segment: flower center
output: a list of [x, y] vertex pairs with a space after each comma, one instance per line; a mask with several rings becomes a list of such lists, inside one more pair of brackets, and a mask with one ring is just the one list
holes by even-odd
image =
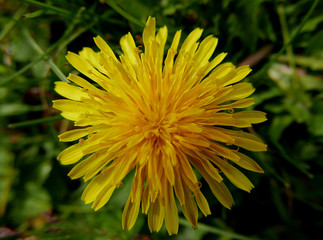
[[166, 132], [168, 132], [167, 126], [164, 121], [160, 121], [162, 122], [152, 122], [147, 124], [143, 129], [144, 134], [145, 138], [150, 138], [155, 137], [159, 138], [160, 136]]

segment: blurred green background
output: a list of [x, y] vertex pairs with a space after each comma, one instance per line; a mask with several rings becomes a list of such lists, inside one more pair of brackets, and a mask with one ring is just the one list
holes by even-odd
[[[94, 0], [90, 1], [72, 0], [0, 0], [0, 227], [0, 239], [143, 239], [307, 239], [318, 239], [323, 228], [323, 156], [323, 5], [323, 1], [303, 0], [298, 1], [234, 0], [164, 0], [160, 1], [138, 0]], [[248, 79], [257, 89], [254, 97], [256, 102], [255, 109], [267, 112], [268, 121], [249, 130], [258, 134], [268, 145], [268, 152], [256, 154], [248, 153], [265, 169], [265, 175], [260, 175], [244, 171], [256, 187], [250, 194], [243, 192], [228, 184], [235, 200], [235, 206], [228, 211], [216, 201], [205, 183], [202, 188], [210, 204], [212, 215], [199, 218], [199, 228], [197, 232], [181, 217], [179, 235], [169, 237], [164, 227], [159, 233], [149, 233], [145, 215], [140, 214], [132, 231], [123, 231], [121, 227], [122, 209], [130, 188], [131, 176], [124, 181], [124, 186], [117, 191], [109, 203], [96, 213], [79, 199], [85, 186], [82, 181], [71, 180], [66, 176], [72, 166], [61, 166], [55, 158], [68, 144], [58, 142], [57, 134], [72, 127], [71, 123], [62, 119], [52, 107], [52, 100], [60, 98], [53, 90], [55, 81], [63, 80], [68, 73], [75, 71], [65, 60], [67, 50], [77, 52], [84, 47], [94, 47], [93, 36], [100, 35], [105, 38], [116, 53], [120, 55], [119, 38], [130, 31], [139, 45], [143, 27], [148, 16], [156, 16], [158, 26], [167, 25], [169, 30], [168, 47], [176, 30], [182, 28], [184, 37], [195, 27], [204, 28], [203, 38], [211, 33], [220, 39], [216, 52], [229, 52], [225, 60], [241, 65], [248, 64], [254, 69]]]

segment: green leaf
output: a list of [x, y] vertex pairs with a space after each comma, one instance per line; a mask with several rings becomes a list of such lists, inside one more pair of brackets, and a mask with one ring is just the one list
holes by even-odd
[[269, 135], [272, 141], [274, 142], [278, 142], [284, 130], [295, 120], [292, 119], [294, 118], [289, 115], [278, 115], [280, 116], [275, 116], [273, 119], [269, 129]]
[[12, 190], [12, 185], [16, 177], [18, 172], [14, 167], [13, 165], [14, 161], [14, 154], [6, 149], [4, 148], [0, 148], [0, 180], [1, 178], [0, 185], [0, 218], [4, 215], [9, 198], [10, 193]]
[[[323, 90], [323, 79], [318, 76], [306, 75], [299, 77], [301, 83], [305, 90], [314, 90], [318, 91]], [[323, 60], [322, 58], [322, 63], [321, 61], [322, 67], [321, 65], [323, 71]]]
[[24, 17], [27, 18], [33, 18], [41, 16], [45, 11], [43, 10], [39, 10], [37, 11], [33, 11], [35, 12], [25, 14]]
[[268, 89], [265, 89], [267, 90], [260, 93], [255, 92], [252, 96], [253, 97], [255, 102], [255, 106], [259, 105], [266, 101], [276, 97], [281, 96], [283, 95], [281, 91], [276, 87], [272, 87]]
[[308, 122], [311, 118], [311, 114], [308, 107], [303, 102], [299, 101], [295, 101], [295, 99], [287, 98], [284, 101], [284, 105], [285, 109], [290, 112], [291, 116], [299, 123], [301, 123]]
[[288, 91], [291, 87], [291, 76], [293, 72], [286, 64], [274, 63], [270, 68], [268, 71], [268, 76], [276, 83], [278, 87], [284, 91]]
[[302, 32], [310, 32], [316, 29], [317, 29], [317, 25], [319, 25], [322, 21], [323, 23], [323, 15], [320, 15], [316, 16], [308, 20], [304, 25], [301, 31]]
[[19, 193], [15, 198], [13, 202], [13, 208], [10, 213], [10, 216], [13, 222], [17, 224], [24, 222], [31, 219], [39, 217], [42, 213], [51, 209], [51, 200], [46, 190], [37, 184], [33, 182], [29, 182], [25, 184], [25, 188], [23, 192]]
[[[310, 57], [306, 56], [294, 56], [295, 63], [298, 65], [303, 67], [307, 67], [313, 70], [323, 70], [323, 57], [319, 57], [311, 56]], [[287, 55], [283, 55], [279, 57], [278, 60], [279, 61], [287, 63], [289, 62], [289, 59]], [[302, 80], [303, 77], [309, 76], [311, 75], [300, 75], [299, 73], [299, 78]], [[317, 46], [317, 44], [315, 45], [314, 43], [314, 46]], [[323, 37], [323, 34], [322, 35]]]
[[19, 115], [34, 111], [39, 111], [43, 110], [43, 106], [41, 105], [35, 105], [35, 106], [23, 104], [21, 103], [6, 103], [0, 105], [0, 117], [4, 117], [16, 115]]
[[[20, 36], [18, 37], [12, 39], [14, 40], [10, 41], [9, 48], [11, 55], [15, 61], [24, 62], [30, 61], [36, 54], [35, 50], [31, 48], [24, 37]], [[22, 29], [18, 30], [21, 31], [21, 30]]]
[[323, 136], [323, 114], [313, 114], [308, 125], [308, 129], [312, 135], [313, 134], [315, 136]]

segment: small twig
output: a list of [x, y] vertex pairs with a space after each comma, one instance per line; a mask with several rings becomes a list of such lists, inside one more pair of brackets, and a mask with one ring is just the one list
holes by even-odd
[[262, 59], [269, 55], [273, 48], [273, 45], [266, 45], [257, 51], [253, 54], [249, 56], [237, 65], [238, 66], [248, 65], [252, 67], [253, 66], [260, 62]]

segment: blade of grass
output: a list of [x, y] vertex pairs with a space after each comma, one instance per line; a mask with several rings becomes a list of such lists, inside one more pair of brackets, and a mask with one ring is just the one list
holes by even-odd
[[9, 128], [18, 128], [33, 125], [37, 125], [47, 123], [54, 122], [60, 120], [64, 119], [63, 118], [61, 115], [57, 115], [57, 116], [48, 117], [39, 119], [32, 120], [20, 122], [18, 123], [13, 123], [8, 125]]
[[283, 195], [284, 195], [282, 190], [274, 179], [271, 179], [270, 182], [270, 190], [272, 198], [272, 201], [276, 208], [278, 213], [282, 219], [286, 222], [290, 222], [290, 216], [284, 200], [283, 199]]
[[88, 25], [84, 27], [77, 29], [72, 33], [74, 29], [76, 24], [80, 21], [80, 15], [85, 8], [81, 7], [73, 19], [72, 23], [69, 26], [64, 33], [61, 38], [48, 48], [43, 54], [36, 58], [31, 62], [15, 73], [7, 78], [2, 79], [0, 83], [0, 86], [5, 84], [11, 80], [22, 74], [32, 67], [35, 64], [42, 60], [47, 59], [49, 54], [55, 50], [58, 47], [56, 54], [60, 51], [71, 42], [79, 36], [84, 32], [91, 28], [95, 25], [96, 22], [92, 22]]
[[[277, 10], [281, 27], [283, 39], [284, 44], [287, 44], [290, 38], [290, 36], [288, 28], [285, 14], [285, 10], [282, 4], [279, 4], [277, 8]], [[286, 47], [286, 49], [287, 55], [289, 59], [289, 64], [291, 68], [291, 69], [295, 70], [295, 63], [293, 50], [292, 45], [290, 45]]]
[[23, 15], [27, 9], [28, 7], [26, 6], [22, 6], [24, 7], [19, 8], [14, 15], [10, 21], [5, 25], [0, 34], [0, 43], [8, 33], [13, 29], [15, 25], [18, 21]]
[[273, 143], [275, 146], [279, 151], [282, 157], [284, 158], [292, 165], [300, 171], [308, 176], [309, 178], [313, 178], [313, 174], [310, 173], [305, 169], [297, 162], [296, 162], [288, 155], [283, 147], [277, 142], [273, 141]]
[[[217, 228], [213, 226], [210, 226], [205, 224], [199, 223], [198, 225], [198, 229], [206, 232], [215, 234], [234, 239], [241, 240], [257, 240], [257, 238], [251, 238], [240, 234], [225, 230]], [[184, 226], [191, 227], [191, 225], [186, 219], [180, 218], [179, 219], [179, 224], [183, 225]]]
[[68, 10], [53, 6], [46, 3], [38, 2], [40, 1], [30, 0], [21, 0], [19, 1], [24, 2], [34, 6], [41, 7], [39, 8], [50, 10], [58, 14], [63, 15], [66, 17], [72, 18], [71, 17], [75, 14], [73, 14], [69, 11]]
[[298, 200], [302, 202], [312, 208], [318, 211], [323, 212], [323, 206], [317, 203], [313, 202], [309, 201], [311, 200], [306, 200], [299, 196], [295, 195], [294, 197]]
[[28, 13], [24, 15], [24, 18], [28, 18], [26, 19], [31, 18], [35, 18], [40, 16], [46, 12], [43, 10], [38, 10], [31, 13]]
[[3, 78], [2, 80], [0, 77], [0, 86], [2, 86], [6, 84], [6, 83], [19, 76], [25, 72], [29, 69], [35, 64], [37, 63], [45, 57], [43, 56], [41, 56], [37, 58], [28, 64], [26, 65], [18, 71], [16, 72], [12, 75], [7, 78]]
[[257, 153], [258, 157], [261, 161], [261, 164], [265, 171], [265, 173], [268, 173], [272, 175], [286, 187], [290, 187], [290, 184], [277, 173], [277, 172], [272, 166], [269, 162], [269, 157], [268, 155], [263, 153], [264, 152], [261, 152]]
[[[27, 40], [31, 46], [32, 47], [40, 54], [38, 55], [44, 55], [44, 52], [39, 46], [36, 42], [31, 36], [27, 28], [24, 28], [23, 31], [23, 33]], [[59, 78], [63, 81], [65, 82], [69, 82], [66, 77], [56, 65], [52, 60], [53, 59], [49, 58], [48, 57], [47, 62], [51, 69], [57, 76]]]
[[265, 75], [270, 66], [275, 62], [276, 62], [279, 57], [280, 56], [286, 51], [287, 47], [293, 43], [298, 36], [303, 27], [308, 20], [309, 18], [312, 14], [317, 6], [319, 2], [319, 0], [314, 0], [312, 5], [295, 32], [291, 37], [287, 43], [281, 48], [279, 52], [272, 57], [270, 61], [265, 64], [258, 72], [254, 74], [250, 77], [252, 82], [254, 83], [262, 79], [263, 75]]
[[121, 8], [112, 0], [105, 0], [106, 3], [113, 9], [122, 16], [129, 21], [132, 22], [137, 25], [141, 27], [144, 27], [144, 23], [132, 16], [125, 11]]

